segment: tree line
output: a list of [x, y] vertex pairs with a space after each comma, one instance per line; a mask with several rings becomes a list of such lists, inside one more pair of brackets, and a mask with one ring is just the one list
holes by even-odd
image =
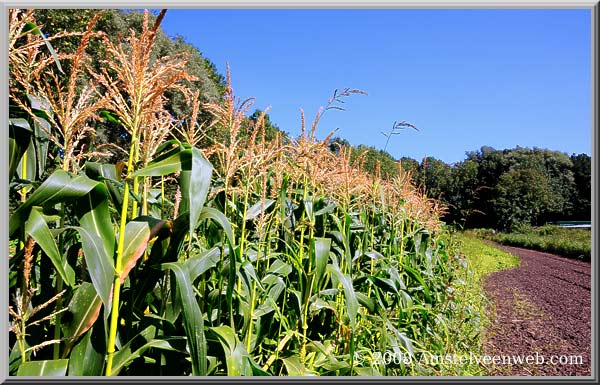
[[[478, 150], [467, 152], [464, 160], [453, 164], [448, 164], [434, 157], [426, 157], [420, 161], [407, 157], [396, 160], [389, 153], [369, 146], [360, 145], [353, 147], [354, 158], [361, 158], [363, 167], [386, 177], [393, 177], [402, 172], [407, 173], [415, 184], [424, 190], [430, 198], [440, 199], [447, 208], [443, 218], [445, 222], [467, 228], [492, 228], [510, 231], [521, 224], [535, 226], [558, 221], [570, 220], [591, 221], [591, 157], [585, 153], [568, 155], [562, 152], [539, 148], [528, 148], [520, 147], [498, 150], [485, 145]], [[332, 143], [332, 149], [339, 144], [349, 145], [348, 141], [337, 137]]]

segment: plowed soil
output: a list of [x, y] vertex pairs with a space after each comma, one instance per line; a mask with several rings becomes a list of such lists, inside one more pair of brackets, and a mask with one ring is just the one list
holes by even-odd
[[[533, 356], [528, 362], [508, 364], [506, 357], [503, 364], [498, 357], [496, 365], [490, 365], [493, 375], [516, 376], [590, 376], [591, 320], [591, 264], [565, 258], [556, 255], [514, 247], [496, 246], [521, 258], [521, 263], [519, 267], [494, 273], [488, 276], [484, 285], [493, 302], [491, 314], [492, 322], [489, 329], [485, 349], [487, 355], [498, 356], [518, 356], [522, 357]], [[557, 363], [549, 363], [550, 359]]]

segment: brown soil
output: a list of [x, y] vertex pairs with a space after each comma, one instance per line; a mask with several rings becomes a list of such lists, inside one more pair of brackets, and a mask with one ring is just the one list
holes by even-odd
[[[591, 318], [591, 264], [542, 252], [507, 246], [497, 246], [502, 249], [520, 257], [522, 263], [519, 267], [494, 273], [487, 277], [484, 285], [495, 306], [495, 313], [491, 311], [492, 322], [489, 329], [485, 349], [486, 355], [512, 355], [544, 357], [546, 363], [542, 364], [534, 362], [513, 365], [505, 364], [491, 365], [493, 375], [523, 376], [590, 376]], [[582, 364], [566, 363], [549, 364], [550, 356], [582, 356]]]

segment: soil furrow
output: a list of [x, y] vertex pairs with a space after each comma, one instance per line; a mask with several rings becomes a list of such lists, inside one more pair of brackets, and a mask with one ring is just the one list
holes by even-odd
[[492, 322], [489, 328], [485, 348], [486, 354], [495, 356], [538, 357], [535, 362], [528, 362], [496, 365], [492, 368], [493, 375], [528, 376], [587, 376], [591, 374], [590, 358], [591, 336], [591, 264], [566, 258], [547, 253], [508, 246], [497, 246], [520, 257], [522, 263], [519, 267], [494, 273], [486, 278], [485, 287], [494, 304], [495, 314], [491, 314]]

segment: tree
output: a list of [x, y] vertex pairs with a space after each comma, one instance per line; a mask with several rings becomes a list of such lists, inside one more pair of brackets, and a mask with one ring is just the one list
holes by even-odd
[[[218, 101], [224, 93], [225, 87], [225, 81], [223, 76], [217, 72], [215, 65], [209, 60], [203, 57], [200, 51], [180, 36], [170, 38], [159, 28], [151, 56], [152, 60], [169, 55], [184, 54], [188, 56], [186, 68], [195, 79], [188, 84], [190, 92], [199, 91], [200, 99], [202, 103]], [[100, 10], [96, 9], [36, 9], [35, 14], [36, 19], [42, 30], [49, 37], [65, 31], [84, 31], [88, 23]], [[107, 9], [102, 15], [94, 27], [94, 31], [102, 31], [114, 42], [126, 36], [131, 28], [137, 32], [141, 31], [143, 19], [143, 14], [137, 11], [129, 10], [115, 10]], [[120, 125], [114, 122], [107, 121], [96, 127], [96, 135], [93, 141], [96, 147], [108, 144], [125, 147], [129, 140], [128, 134]], [[166, 108], [175, 116], [181, 118], [190, 117], [192, 110], [192, 106], [184, 95], [177, 91], [169, 91], [164, 95], [167, 99]], [[98, 71], [106, 56], [106, 50], [99, 38], [91, 38], [86, 50], [92, 58], [91, 62], [94, 71]], [[56, 51], [65, 54], [73, 54], [77, 48], [81, 38], [78, 34], [52, 40], [52, 44]], [[107, 160], [113, 162], [125, 160], [127, 154], [112, 147], [104, 148], [113, 155]], [[209, 119], [209, 115], [201, 108], [198, 115], [199, 124]], [[150, 23], [154, 23], [156, 17], [150, 14]], [[69, 68], [65, 66], [65, 71], [69, 73]]]
[[453, 189], [447, 193], [448, 207], [447, 221], [459, 223], [464, 226], [470, 219], [472, 215], [476, 213], [474, 208], [478, 197], [479, 190], [478, 169], [478, 165], [476, 161], [470, 159], [456, 163], [452, 170], [452, 175], [453, 181], [452, 185]]
[[453, 182], [452, 173], [452, 168], [444, 162], [433, 157], [425, 157], [422, 161], [420, 167], [420, 176], [423, 182], [423, 186], [426, 190], [428, 196], [433, 198], [440, 199], [447, 197], [449, 191], [451, 191]]
[[580, 220], [591, 220], [591, 157], [584, 153], [576, 155], [574, 153], [570, 158], [573, 164], [573, 169], [575, 189], [573, 209], [573, 219]]
[[510, 231], [516, 224], [526, 224], [535, 225], [539, 224], [539, 219], [550, 202], [552, 195], [548, 180], [544, 174], [534, 169], [526, 169], [522, 170], [511, 170], [501, 175], [497, 185], [494, 190], [496, 197], [492, 202], [494, 208], [497, 214], [499, 228]]

